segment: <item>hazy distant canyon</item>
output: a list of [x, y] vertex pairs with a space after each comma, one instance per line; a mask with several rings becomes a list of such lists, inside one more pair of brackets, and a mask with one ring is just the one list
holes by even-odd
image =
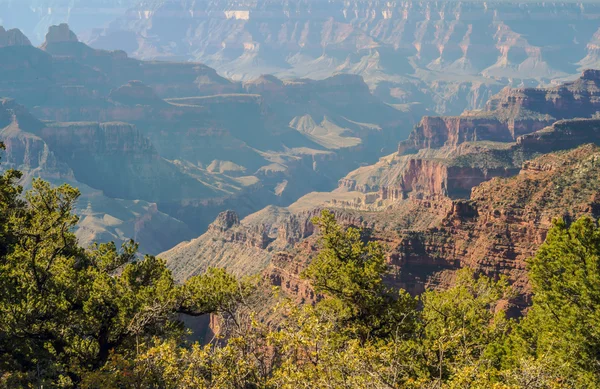
[[4, 168], [13, 167], [25, 172], [25, 186], [34, 177], [43, 177], [56, 183], [69, 182], [85, 191], [78, 212], [83, 216], [78, 234], [82, 242], [114, 240], [120, 241], [129, 236], [141, 241], [143, 250], [156, 253], [169, 248], [181, 241], [201, 234], [221, 211], [232, 208], [244, 215], [271, 204], [287, 205], [308, 192], [333, 189], [340, 177], [361, 164], [375, 162], [381, 152], [392, 152], [424, 112], [419, 107], [409, 110], [398, 109], [373, 96], [362, 78], [356, 75], [336, 75], [323, 80], [303, 80], [283, 81], [270, 75], [243, 83], [223, 78], [213, 69], [200, 63], [147, 61], [132, 59], [123, 51], [96, 50], [81, 42], [65, 23], [50, 27], [43, 44], [36, 48], [20, 30], [0, 28], [0, 97], [0, 137], [7, 145]]
[[[22, 19], [27, 20], [26, 29], [40, 43], [49, 24], [77, 19], [73, 28], [92, 48], [121, 49], [140, 59], [155, 60], [199, 61], [213, 67], [222, 75], [235, 80], [249, 80], [264, 74], [272, 74], [282, 78], [305, 77], [320, 80], [337, 73], [360, 74], [375, 94], [388, 103], [400, 105], [419, 103], [440, 114], [458, 114], [465, 109], [481, 108], [488, 98], [505, 86], [533, 86], [549, 83], [553, 80], [574, 78], [583, 68], [597, 67], [600, 62], [600, 5], [592, 3], [560, 2], [529, 3], [489, 2], [453, 2], [315, 1], [307, 0], [298, 2], [217, 0], [213, 1], [146, 1], [118, 0], [95, 2], [48, 0], [0, 1], [0, 17], [6, 25], [14, 23], [1, 15], [19, 10]], [[99, 9], [98, 17], [90, 9]]]

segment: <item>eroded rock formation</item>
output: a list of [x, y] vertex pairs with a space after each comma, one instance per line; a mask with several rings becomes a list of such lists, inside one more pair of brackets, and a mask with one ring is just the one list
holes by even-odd
[[327, 1], [311, 0], [298, 2], [217, 0], [209, 2], [141, 2], [107, 28], [97, 31], [90, 39], [91, 45], [101, 48], [120, 48], [140, 58], [200, 60], [231, 78], [249, 80], [268, 72], [283, 77], [325, 78], [339, 72], [361, 75], [380, 97], [393, 104], [404, 104], [419, 101], [441, 114], [457, 114], [466, 109], [481, 108], [490, 96], [505, 86], [539, 86], [553, 79], [573, 76], [584, 67], [598, 67], [598, 5], [587, 2], [577, 3], [552, 2], [536, 3], [455, 1], [449, 2], [411, 1]]
[[[486, 115], [487, 129], [481, 137], [467, 137], [460, 126], [445, 126], [445, 131], [433, 131], [431, 126], [418, 125], [410, 139], [413, 147], [402, 149], [372, 165], [361, 167], [340, 180], [338, 189], [328, 193], [310, 193], [286, 208], [267, 209], [243, 219], [234, 228], [238, 231], [251, 231], [261, 225], [271, 239], [265, 249], [248, 254], [233, 242], [218, 255], [225, 257], [232, 254], [236, 260], [224, 264], [239, 272], [255, 259], [263, 268], [263, 278], [300, 302], [313, 301], [316, 297], [300, 274], [316, 253], [318, 247], [310, 220], [324, 208], [331, 209], [341, 223], [368, 229], [371, 237], [386, 246], [391, 270], [387, 282], [416, 294], [428, 288], [446, 287], [451, 284], [456, 270], [467, 266], [492, 276], [507, 275], [520, 295], [514, 302], [518, 308], [527, 305], [529, 293], [524, 261], [535, 253], [555, 217], [572, 219], [584, 214], [598, 216], [596, 185], [600, 166], [595, 163], [600, 154], [600, 139], [600, 120], [595, 119], [595, 87], [597, 79], [594, 72], [585, 72], [578, 81], [543, 91], [543, 96], [559, 95], [549, 104], [533, 104], [528, 97], [518, 101], [507, 96], [541, 94], [540, 89], [505, 91], [488, 104], [488, 111], [466, 114], [459, 118], [428, 118], [424, 123], [474, 123], [473, 117]], [[182, 254], [188, 259], [186, 268], [202, 268], [214, 258], [215, 245], [210, 242], [216, 236], [214, 231], [195, 241], [163, 254], [174, 267]], [[586, 118], [556, 120], [579, 114]], [[183, 278], [189, 274], [178, 268], [176, 274]], [[505, 124], [511, 121], [519, 131], [513, 131]], [[571, 115], [576, 106], [586, 107]]]
[[374, 161], [377, 152], [392, 150], [397, 141], [404, 138], [420, 114], [418, 108], [410, 112], [395, 109], [373, 96], [363, 79], [356, 75], [340, 75], [322, 80], [282, 80], [269, 76], [243, 83], [225, 79], [204, 64], [141, 61], [130, 58], [122, 51], [95, 50], [79, 40], [66, 25], [52, 27], [41, 49], [30, 46], [0, 47], [0, 95], [10, 96], [29, 108], [36, 117], [47, 122], [34, 135], [41, 137], [60, 160], [70, 166], [77, 180], [112, 197], [129, 200], [142, 200], [157, 204], [159, 210], [183, 222], [200, 235], [220, 212], [231, 207], [244, 216], [270, 204], [286, 205], [312, 190], [332, 190], [340, 176], [362, 163]]
[[[24, 107], [9, 99], [0, 99], [0, 139], [7, 149], [2, 154], [2, 169], [14, 168], [24, 172], [22, 183], [27, 188], [35, 177], [40, 177], [56, 185], [67, 183], [78, 188], [82, 193], [75, 210], [80, 217], [76, 234], [81, 244], [86, 245], [96, 242], [121, 241], [132, 238], [140, 243], [140, 248], [145, 252], [156, 253], [194, 235], [188, 226], [158, 210], [157, 204], [137, 199], [133, 200], [111, 198], [101, 191], [90, 187], [100, 180], [116, 180], [115, 177], [138, 184], [139, 176], [128, 174], [144, 163], [143, 155], [149, 151], [152, 156], [153, 147], [132, 126], [120, 124], [76, 123], [49, 126], [35, 119]], [[137, 162], [125, 161], [126, 156], [132, 156]], [[106, 169], [111, 163], [119, 165], [111, 169]]]

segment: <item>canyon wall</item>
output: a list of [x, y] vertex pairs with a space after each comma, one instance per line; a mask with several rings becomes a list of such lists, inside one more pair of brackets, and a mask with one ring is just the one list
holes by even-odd
[[[264, 74], [273, 74], [281, 78], [305, 78], [322, 79], [340, 73], [360, 74], [377, 96], [389, 103], [406, 107], [419, 103], [439, 114], [460, 114], [464, 109], [480, 109], [490, 97], [506, 86], [518, 87], [545, 86], [557, 79], [571, 79], [582, 69], [598, 67], [600, 6], [592, 2], [555, 2], [535, 3], [459, 1], [443, 2], [421, 1], [329, 1], [305, 0], [296, 2], [219, 0], [208, 2], [113, 0], [108, 1], [26, 0], [12, 2], [0, 1], [0, 23], [9, 28], [21, 28], [38, 44], [42, 43], [49, 26], [65, 22], [88, 43], [97, 49], [116, 50], [121, 58], [127, 53], [140, 59], [203, 62], [229, 78], [237, 80], [252, 80]], [[157, 85], [158, 94], [188, 96], [213, 75], [205, 73], [190, 83], [174, 87], [168, 84]], [[136, 69], [144, 81], [160, 78], [176, 67], [181, 74], [191, 71], [190, 67], [163, 63]], [[118, 69], [118, 73], [129, 74], [122, 84], [132, 79], [131, 64]], [[67, 44], [51, 44], [54, 55], [60, 53]]]
[[[297, 302], [313, 301], [316, 297], [300, 274], [319, 250], [310, 219], [324, 209], [331, 209], [342, 224], [368, 229], [371, 238], [385, 244], [390, 270], [386, 283], [418, 294], [429, 288], [443, 288], [451, 285], [456, 270], [465, 267], [493, 276], [506, 275], [519, 293], [513, 304], [520, 309], [530, 302], [524, 263], [543, 241], [554, 217], [570, 220], [585, 214], [598, 217], [597, 163], [600, 141], [600, 121], [596, 117], [597, 72], [585, 71], [579, 79], [557, 87], [506, 90], [491, 99], [484, 110], [465, 113], [458, 117], [427, 117], [416, 127], [407, 141], [401, 142], [398, 152], [381, 158], [377, 163], [358, 168], [339, 181], [339, 187], [331, 192], [308, 194], [286, 208], [268, 208], [235, 222], [230, 231], [212, 229], [201, 237], [162, 254], [178, 277], [183, 279], [215, 263], [215, 258], [232, 258], [222, 264], [238, 274], [261, 269], [264, 281], [277, 287]], [[263, 248], [255, 246], [251, 254], [247, 250], [246, 235], [252, 231], [261, 231]], [[226, 240], [227, 246], [214, 244]]]
[[[77, 226], [76, 235], [83, 246], [96, 242], [119, 242], [133, 238], [138, 242], [143, 252], [158, 252], [194, 235], [188, 226], [158, 210], [157, 204], [138, 199], [132, 200], [109, 197], [106, 192], [91, 187], [103, 179], [114, 182], [119, 181], [140, 185], [139, 176], [131, 173], [145, 164], [146, 156], [157, 157], [150, 143], [132, 125], [118, 124], [74, 123], [48, 126], [31, 115], [25, 107], [9, 99], [0, 99], [0, 139], [5, 145], [5, 151], [1, 154], [2, 170], [12, 168], [20, 170], [24, 175], [20, 183], [28, 189], [33, 179], [41, 178], [55, 185], [68, 184], [79, 189], [81, 195], [73, 210], [80, 218]], [[111, 164], [118, 164], [107, 170]]]
[[[220, 212], [232, 208], [243, 217], [271, 204], [286, 206], [310, 191], [325, 191], [334, 189], [339, 178], [362, 163], [374, 163], [379, 153], [393, 151], [398, 141], [405, 138], [422, 113], [422, 109], [402, 110], [385, 103], [373, 94], [360, 75], [337, 75], [321, 80], [282, 80], [269, 75], [244, 83], [220, 77], [214, 69], [199, 63], [183, 63], [136, 60], [121, 51], [97, 50], [82, 42], [65, 23], [49, 28], [43, 44], [37, 49], [17, 31], [4, 32], [0, 49], [0, 95], [14, 98], [38, 120], [37, 128], [25, 126], [30, 141], [39, 137], [57, 160], [69, 167], [75, 181], [111, 198], [155, 204], [156, 210], [181, 222], [199, 236]], [[144, 224], [150, 226], [152, 218]]]
[[442, 2], [422, 1], [324, 1], [310, 0], [294, 2], [266, 1], [237, 1], [185, 2], [164, 0], [156, 2], [140, 2], [106, 28], [96, 30], [87, 42], [99, 48], [119, 48], [144, 59], [191, 60], [204, 62], [229, 78], [247, 80], [268, 73], [284, 78], [303, 77], [320, 79], [339, 73], [361, 74], [380, 97], [391, 103], [422, 102], [440, 114], [457, 114], [466, 109], [481, 108], [490, 96], [505, 86], [535, 86], [549, 83], [553, 79], [574, 76], [585, 67], [599, 67], [597, 40], [600, 6], [592, 2], [550, 2], [538, 3], [455, 1]]

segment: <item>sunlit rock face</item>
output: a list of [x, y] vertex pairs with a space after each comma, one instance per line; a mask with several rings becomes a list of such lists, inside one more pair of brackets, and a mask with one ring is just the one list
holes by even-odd
[[195, 2], [165, 0], [156, 2], [141, 1], [103, 31], [98, 30], [89, 40], [92, 46], [103, 48], [121, 48], [140, 58], [151, 59], [194, 59], [207, 64], [230, 78], [248, 80], [267, 72], [282, 77], [324, 78], [338, 72], [359, 74], [392, 103], [421, 100], [426, 101], [439, 113], [459, 113], [464, 109], [480, 108], [488, 98], [503, 86], [533, 86], [578, 73], [584, 67], [595, 67], [598, 63], [600, 5], [587, 3], [546, 2], [542, 3], [493, 2], [367, 1], [241, 1], [223, 0]]

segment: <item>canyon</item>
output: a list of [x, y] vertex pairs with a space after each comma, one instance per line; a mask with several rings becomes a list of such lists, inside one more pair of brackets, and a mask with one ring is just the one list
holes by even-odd
[[530, 387], [600, 387], [598, 270], [600, 223], [600, 0], [530, 1], [492, 0], [0, 0], [0, 210], [0, 318], [0, 387], [190, 387]]
[[373, 91], [386, 102], [393, 104], [421, 103], [438, 114], [460, 114], [464, 109], [479, 109], [504, 86], [544, 86], [556, 80], [575, 78], [584, 68], [597, 68], [600, 6], [593, 2], [544, 2], [414, 1], [326, 1], [308, 0], [293, 2], [266, 0], [191, 2], [163, 0], [155, 2], [140, 1], [107, 26], [95, 29], [86, 42], [96, 48], [119, 48], [140, 59], [189, 60], [204, 62], [226, 77], [238, 80], [249, 80], [266, 73], [283, 78], [305, 78], [322, 79], [338, 73], [361, 75]]
[[[340, 176], [364, 163], [374, 162], [381, 151], [393, 151], [398, 141], [405, 138], [422, 113], [419, 109], [401, 110], [384, 103], [371, 93], [366, 83], [358, 75], [337, 75], [321, 80], [281, 80], [272, 76], [263, 76], [248, 82], [233, 81], [219, 76], [214, 69], [199, 63], [182, 63], [135, 60], [122, 51], [96, 50], [81, 42], [65, 23], [50, 27], [43, 45], [36, 47], [18, 30], [0, 30], [0, 95], [7, 99], [2, 115], [7, 118], [0, 127], [9, 139], [6, 158], [10, 166], [26, 171], [28, 175], [50, 177], [56, 175], [55, 166], [62, 166], [58, 178], [68, 177], [75, 186], [101, 191], [102, 196], [89, 199], [80, 209], [96, 214], [94, 199], [117, 199], [122, 207], [138, 208], [139, 202], [145, 202], [143, 213], [125, 223], [122, 218], [110, 213], [105, 217], [98, 213], [95, 221], [85, 224], [85, 242], [106, 236], [98, 231], [117, 228], [109, 237], [123, 239], [125, 230], [135, 231], [137, 224], [160, 235], [160, 222], [167, 218], [178, 225], [173, 234], [154, 239], [150, 233], [141, 248], [157, 254], [181, 241], [202, 233], [221, 211], [231, 208], [243, 215], [254, 212], [270, 204], [287, 205], [310, 191], [333, 189]], [[51, 153], [53, 164], [35, 162]]]
[[[208, 2], [110, 0], [95, 5], [106, 12], [94, 22], [82, 1], [45, 0], [0, 3], [0, 123], [0, 138], [6, 145], [2, 167], [24, 170], [23, 186], [38, 176], [57, 184], [65, 182], [80, 188], [78, 238], [83, 244], [132, 238], [140, 242], [142, 251], [164, 257], [177, 279], [184, 280], [213, 266], [226, 268], [237, 275], [262, 274], [263, 280], [299, 302], [317, 298], [300, 275], [319, 248], [311, 218], [330, 208], [342, 223], [367, 228], [372, 238], [385, 244], [391, 271], [386, 282], [414, 293], [450, 285], [457, 270], [467, 266], [491, 276], [507, 275], [519, 293], [514, 306], [525, 307], [530, 299], [524, 264], [544, 239], [554, 217], [569, 219], [585, 214], [597, 216], [597, 198], [594, 189], [600, 132], [600, 76], [598, 54], [600, 6], [587, 2], [538, 3], [458, 2], [301, 1], [297, 2], [216, 0]], [[16, 11], [31, 23], [24, 27], [30, 37], [1, 17], [3, 13]], [[81, 24], [67, 25], [71, 12]]]
[[324, 79], [336, 74], [361, 75], [373, 93], [387, 103], [407, 108], [418, 103], [436, 114], [457, 115], [464, 111], [482, 108], [490, 98], [505, 86], [518, 87], [547, 86], [558, 81], [572, 80], [585, 68], [598, 68], [600, 6], [592, 1], [540, 2], [481, 1], [398, 1], [394, 2], [351, 0], [282, 2], [277, 0], [212, 1], [146, 0], [0, 0], [0, 24], [8, 28], [21, 28], [36, 45], [43, 43], [49, 26], [68, 23], [84, 42], [96, 49], [121, 50], [138, 59], [201, 62], [215, 69], [220, 75], [233, 80], [249, 81], [269, 73], [283, 79]]
[[456, 270], [467, 267], [491, 276], [506, 275], [519, 293], [513, 304], [520, 309], [529, 303], [529, 289], [525, 268], [527, 259], [534, 255], [556, 217], [572, 220], [584, 214], [598, 217], [598, 196], [596, 192], [600, 138], [600, 121], [596, 118], [600, 77], [598, 71], [584, 71], [577, 80], [545, 89], [507, 89], [494, 96], [481, 111], [468, 111], [458, 117], [424, 117], [405, 141], [401, 141], [397, 151], [374, 164], [358, 168], [339, 181], [339, 187], [331, 192], [309, 193], [287, 207], [269, 207], [241, 219], [231, 212], [220, 215], [205, 234], [161, 254], [179, 279], [185, 279], [212, 266], [224, 266], [239, 275], [260, 272], [267, 284], [278, 286], [286, 295], [299, 302], [315, 301], [316, 296], [300, 275], [319, 248], [310, 219], [328, 208], [344, 224], [367, 229], [371, 238], [385, 244], [390, 271], [387, 283], [417, 295], [429, 288], [443, 288], [451, 285]]

